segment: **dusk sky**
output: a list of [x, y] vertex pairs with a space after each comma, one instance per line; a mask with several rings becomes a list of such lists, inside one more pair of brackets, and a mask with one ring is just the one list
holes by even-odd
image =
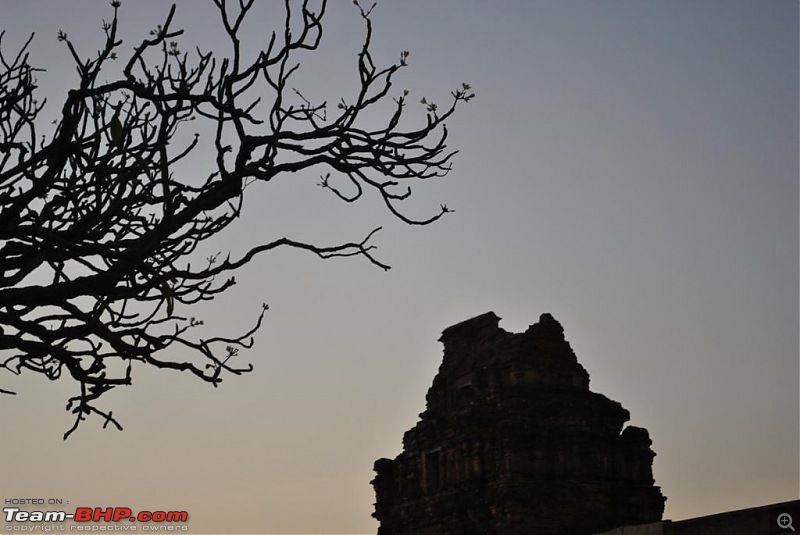
[[[460, 151], [447, 178], [419, 184], [405, 210], [418, 218], [435, 214], [442, 202], [455, 211], [429, 227], [408, 227], [392, 217], [374, 195], [347, 206], [316, 184], [324, 169], [282, 177], [247, 190], [243, 219], [197, 254], [246, 252], [246, 247], [284, 236], [325, 245], [361, 239], [376, 226], [376, 256], [393, 267], [387, 273], [359, 258], [323, 260], [302, 251], [286, 250], [259, 257], [237, 275], [237, 286], [209, 305], [179, 312], [203, 318], [207, 334], [236, 335], [250, 327], [265, 301], [270, 307], [253, 349], [238, 358], [256, 369], [243, 377], [227, 377], [217, 390], [187, 374], [134, 367], [134, 385], [105, 395], [99, 405], [112, 410], [126, 430], [103, 430], [100, 419], [89, 419], [64, 443], [61, 436], [73, 423], [64, 406], [77, 387], [71, 382], [0, 373], [0, 387], [19, 393], [0, 397], [0, 498], [64, 498], [73, 506], [189, 511], [192, 533], [375, 534], [372, 462], [401, 453], [403, 433], [415, 424], [442, 356], [438, 337], [445, 327], [491, 310], [501, 317], [501, 328], [520, 333], [547, 311], [557, 319], [591, 380], [590, 388], [620, 402], [653, 438], [655, 480], [667, 498], [664, 518], [675, 520], [799, 498], [798, 208], [798, 4], [796, 0], [674, 0], [570, 1], [382, 0], [373, 11], [375, 62], [385, 66], [409, 49], [409, 67], [399, 72], [392, 96], [410, 90], [408, 116], [424, 125], [423, 97], [445, 106], [451, 91], [468, 82], [477, 95], [448, 121], [449, 146]], [[48, 70], [38, 76], [52, 120], [78, 76], [56, 31], [63, 29], [87, 57], [103, 44], [101, 21], [113, 15], [107, 0], [0, 2], [3, 53], [12, 55], [34, 31], [30, 63]], [[350, 0], [330, 1], [320, 51], [301, 55], [295, 85], [307, 98], [334, 103], [353, 94], [357, 79], [356, 58], [364, 33], [364, 23]], [[186, 29], [180, 46], [228, 53], [212, 2], [179, 1], [175, 24]], [[167, 16], [169, 3], [153, 0], [123, 1], [119, 12], [124, 51], [129, 51]], [[256, 15], [246, 25], [253, 43], [266, 43], [270, 31], [283, 25], [276, 4]], [[212, 169], [211, 155], [199, 151], [181, 172], [206, 177]], [[194, 128], [202, 137], [214, 134], [200, 122]]]

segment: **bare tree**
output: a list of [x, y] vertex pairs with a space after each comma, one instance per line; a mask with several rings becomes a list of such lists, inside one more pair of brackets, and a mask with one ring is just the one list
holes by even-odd
[[[102, 24], [106, 41], [95, 57], [81, 58], [68, 35], [59, 30], [58, 39], [66, 45], [79, 72], [76, 87], [68, 92], [52, 132], [39, 132], [44, 101], [36, 101], [37, 69], [29, 64], [30, 38], [13, 57], [0, 56], [0, 368], [18, 376], [24, 369], [57, 380], [64, 373], [76, 383], [77, 392], [66, 405], [76, 418], [65, 439], [92, 413], [122, 430], [111, 411], [96, 407], [96, 399], [115, 387], [132, 384], [132, 363], [189, 372], [216, 387], [226, 373], [238, 375], [253, 368], [233, 363], [240, 349], [252, 347], [252, 334], [261, 326], [266, 305], [248, 332], [236, 337], [192, 337], [201, 321], [178, 314], [198, 302], [212, 299], [236, 283], [231, 274], [259, 254], [281, 248], [301, 248], [322, 258], [361, 256], [382, 269], [390, 268], [374, 256], [372, 240], [379, 227], [354, 242], [325, 246], [285, 239], [255, 244], [239, 258], [212, 256], [199, 266], [188, 262], [199, 244], [219, 233], [240, 216], [245, 189], [255, 182], [268, 182], [278, 175], [318, 167], [321, 185], [344, 202], [355, 202], [366, 191], [376, 191], [392, 214], [407, 224], [429, 224], [449, 211], [445, 205], [429, 219], [415, 220], [403, 214], [397, 206], [411, 195], [410, 183], [447, 174], [453, 152], [447, 152], [445, 122], [459, 103], [473, 98], [467, 83], [452, 93], [451, 104], [442, 110], [422, 99], [424, 122], [414, 129], [401, 129], [408, 91], [392, 94], [394, 77], [407, 63], [409, 52], [401, 52], [396, 63], [383, 68], [376, 66], [370, 53], [372, 30], [370, 10], [353, 1], [365, 24], [365, 39], [357, 55], [358, 91], [348, 99], [341, 99], [336, 107], [313, 103], [288, 83], [299, 66], [293, 58], [299, 50], [315, 51], [320, 43], [325, 0], [317, 7], [285, 1], [285, 29], [272, 33], [263, 50], [247, 62], [240, 31], [255, 0], [239, 0], [231, 7], [226, 0], [214, 0], [231, 48], [229, 58], [209, 52], [182, 53], [177, 38], [184, 32], [173, 27], [174, 4], [163, 23], [129, 53], [117, 37], [120, 2], [112, 1], [113, 19]], [[194, 119], [214, 127], [208, 177], [198, 181], [179, 176], [175, 165], [188, 157], [201, 141], [197, 134], [182, 144], [178, 141]], [[384, 101], [391, 106], [380, 129], [364, 129], [359, 121], [365, 111]], [[175, 360], [177, 345], [190, 350], [191, 360]], [[111, 62], [128, 53], [123, 63]]]

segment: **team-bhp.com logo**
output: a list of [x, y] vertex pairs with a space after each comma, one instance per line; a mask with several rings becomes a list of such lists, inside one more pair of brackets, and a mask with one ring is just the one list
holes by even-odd
[[72, 521], [77, 523], [100, 522], [112, 522], [117, 523], [125, 521], [147, 523], [185, 523], [188, 519], [188, 511], [141, 511], [135, 514], [129, 507], [116, 507], [100, 508], [78, 507], [73, 514], [65, 511], [25, 511], [15, 507], [4, 507], [5, 522], [61, 522]]

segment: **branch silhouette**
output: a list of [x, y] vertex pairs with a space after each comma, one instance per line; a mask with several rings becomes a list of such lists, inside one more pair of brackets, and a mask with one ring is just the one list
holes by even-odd
[[[232, 273], [262, 253], [281, 248], [302, 249], [323, 258], [360, 256], [382, 269], [390, 268], [375, 256], [372, 241], [379, 227], [354, 241], [325, 246], [285, 238], [253, 246], [239, 258], [210, 257], [200, 266], [188, 262], [200, 243], [215, 237], [241, 215], [245, 186], [284, 174], [317, 167], [325, 172], [320, 185], [344, 202], [354, 202], [367, 191], [377, 192], [390, 212], [406, 224], [427, 225], [451, 210], [446, 208], [421, 221], [403, 215], [399, 205], [410, 196], [412, 182], [447, 175], [454, 151], [448, 151], [446, 121], [460, 103], [474, 98], [467, 83], [452, 94], [451, 105], [441, 112], [426, 102], [423, 125], [407, 131], [399, 127], [406, 105], [407, 90], [395, 97], [382, 127], [369, 130], [358, 125], [364, 113], [389, 97], [397, 72], [408, 65], [408, 51], [402, 51], [399, 62], [379, 69], [369, 53], [373, 30], [369, 11], [354, 2], [366, 28], [364, 42], [357, 56], [358, 91], [331, 111], [325, 102], [314, 105], [289, 83], [300, 65], [292, 59], [297, 51], [316, 51], [321, 38], [326, 1], [315, 7], [285, 1], [285, 29], [271, 34], [267, 47], [248, 63], [239, 34], [255, 2], [214, 0], [232, 52], [228, 58], [205, 52], [183, 53], [177, 40], [184, 32], [173, 27], [175, 4], [158, 27], [130, 52], [118, 75], [109, 82], [109, 63], [125, 54], [117, 36], [120, 1], [111, 2], [114, 18], [102, 24], [106, 42], [94, 58], [82, 58], [65, 32], [57, 33], [78, 68], [78, 83], [66, 95], [52, 133], [40, 133], [37, 120], [46, 102], [35, 99], [38, 70], [29, 64], [30, 38], [12, 59], [0, 54], [0, 369], [16, 376], [26, 370], [56, 380], [65, 375], [76, 383], [77, 392], [66, 405], [76, 418], [65, 439], [92, 413], [107, 425], [123, 428], [112, 412], [98, 407], [96, 401], [113, 387], [132, 385], [134, 364], [188, 372], [216, 387], [226, 374], [238, 375], [252, 370], [252, 365], [237, 364], [240, 350], [251, 347], [268, 307], [264, 304], [250, 331], [235, 337], [192, 338], [202, 320], [178, 314], [198, 302], [210, 300], [236, 283]], [[210, 125], [214, 136], [208, 176], [200, 182], [175, 171], [176, 165], [194, 153], [200, 136], [181, 143], [190, 120]], [[192, 360], [175, 360], [188, 352]]]

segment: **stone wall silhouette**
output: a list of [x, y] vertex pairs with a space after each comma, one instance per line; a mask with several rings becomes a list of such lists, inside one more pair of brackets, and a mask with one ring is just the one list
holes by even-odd
[[380, 522], [378, 535], [469, 535], [474, 534], [579, 535], [596, 533], [626, 524], [642, 524], [661, 520], [665, 499], [653, 480], [651, 442], [647, 430], [632, 426], [622, 429], [630, 414], [618, 403], [589, 390], [589, 377], [565, 339], [562, 326], [548, 313], [522, 334], [508, 333], [499, 327], [499, 317], [490, 312], [445, 329], [440, 339], [444, 346], [443, 361], [426, 397], [428, 406], [415, 426], [403, 435], [403, 452], [393, 460], [383, 458], [375, 462], [376, 477], [372, 481], [376, 494], [374, 517]]

